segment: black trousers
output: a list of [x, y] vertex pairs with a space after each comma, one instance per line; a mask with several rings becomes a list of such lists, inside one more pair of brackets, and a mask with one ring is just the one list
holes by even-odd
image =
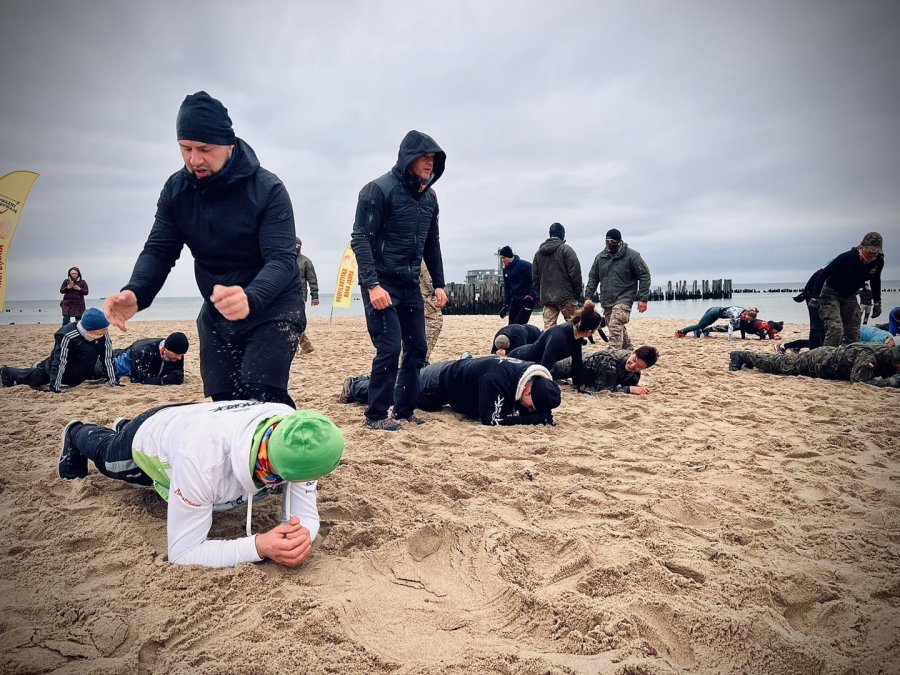
[[133, 441], [137, 431], [143, 423], [155, 413], [171, 406], [161, 406], [143, 412], [125, 424], [121, 425], [118, 432], [110, 428], [89, 424], [83, 424], [72, 429], [69, 436], [72, 446], [83, 456], [93, 461], [99, 471], [110, 478], [144, 486], [153, 486], [153, 480], [142, 471], [134, 461], [132, 453]]
[[[427, 365], [418, 372], [419, 394], [416, 406], [421, 409], [433, 411], [438, 410], [446, 403], [446, 399], [440, 391], [440, 375], [443, 370], [454, 361], [448, 361]], [[369, 399], [370, 384], [371, 380], [369, 376], [362, 375], [351, 378], [349, 386], [350, 401], [357, 403], [367, 403]]]
[[526, 301], [520, 298], [513, 298], [510, 304], [508, 314], [508, 325], [517, 324], [529, 324], [534, 306], [534, 300]]

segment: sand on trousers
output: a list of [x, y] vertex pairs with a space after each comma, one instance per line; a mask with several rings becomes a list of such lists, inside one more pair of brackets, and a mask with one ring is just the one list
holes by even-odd
[[[377, 673], [655, 673], [706, 671], [783, 673], [896, 671], [900, 658], [900, 457], [897, 391], [845, 383], [726, 370], [730, 348], [771, 349], [772, 342], [670, 337], [683, 321], [637, 318], [628, 327], [635, 341], [660, 348], [660, 363], [642, 377], [652, 396], [565, 394], [555, 427], [484, 427], [451, 412], [423, 413], [428, 424], [394, 434], [365, 431], [360, 407], [335, 402], [344, 376], [367, 372], [373, 353], [362, 317], [310, 321], [315, 351], [294, 361], [290, 391], [299, 405], [328, 414], [345, 432], [348, 445], [340, 468], [320, 483], [321, 532], [308, 565], [293, 571], [268, 563], [215, 570], [166, 563], [165, 507], [155, 493], [112, 481], [94, 471], [86, 480], [66, 482], [55, 479], [59, 432], [70, 418], [105, 424], [159, 404], [202, 399], [195, 325], [189, 322], [134, 322], [126, 335], [114, 331], [115, 346], [181, 329], [192, 341], [184, 387], [82, 385], [58, 395], [22, 387], [0, 390], [0, 523], [4, 540], [0, 576], [0, 672], [92, 673], [372, 672]], [[487, 352], [501, 319], [447, 316], [433, 361]], [[0, 362], [25, 366], [48, 354], [56, 325], [0, 326]], [[241, 535], [244, 511], [216, 516], [213, 537]], [[255, 515], [258, 530], [277, 522], [277, 504], [261, 502]], [[789, 324], [784, 339], [802, 337], [806, 328]]]

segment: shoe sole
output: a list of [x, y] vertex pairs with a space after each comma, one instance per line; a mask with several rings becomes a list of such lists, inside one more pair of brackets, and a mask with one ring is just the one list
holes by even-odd
[[80, 420], [71, 420], [64, 428], [61, 435], [60, 450], [56, 471], [56, 474], [59, 479], [66, 480], [72, 480], [72, 479], [63, 477], [60, 473], [59, 467], [62, 461], [65, 449], [68, 432], [75, 424], [81, 424]]

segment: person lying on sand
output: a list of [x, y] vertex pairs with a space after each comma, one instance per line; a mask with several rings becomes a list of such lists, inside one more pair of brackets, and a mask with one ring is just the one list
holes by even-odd
[[[609, 349], [591, 354], [583, 360], [583, 381], [580, 389], [584, 393], [595, 391], [604, 391], [644, 395], [652, 393], [650, 389], [638, 385], [642, 371], [655, 365], [658, 359], [658, 352], [654, 347], [642, 346], [635, 350]], [[571, 377], [571, 359], [565, 359], [557, 362], [551, 370], [555, 380], [565, 379]]]
[[[143, 486], [152, 486], [167, 503], [168, 560], [173, 563], [223, 567], [269, 559], [292, 568], [305, 562], [320, 525], [316, 504], [317, 480], [336, 468], [344, 448], [343, 434], [330, 420], [311, 410], [296, 411], [286, 404], [254, 401], [223, 401], [159, 407], [145, 411], [131, 420], [118, 420], [113, 429], [72, 420], [64, 427], [57, 473], [62, 480], [82, 479], [88, 475], [88, 458], [102, 474], [114, 479]], [[279, 487], [283, 490], [282, 523], [259, 535], [251, 534], [252, 502]], [[232, 509], [247, 504], [247, 537], [224, 540], [208, 540], [214, 512]]]
[[781, 375], [800, 375], [818, 378], [868, 383], [874, 386], [900, 388], [900, 348], [882, 344], [856, 342], [849, 345], [837, 347], [820, 347], [800, 354], [788, 353], [768, 353], [745, 351], [733, 351], [730, 355], [729, 370], [738, 371], [745, 367], [758, 369], [763, 372]]
[[[741, 334], [741, 339], [746, 339], [748, 334], [752, 334], [757, 336], [761, 340], [769, 339], [774, 340], [781, 340], [779, 333], [784, 329], [784, 322], [778, 321], [755, 319], [741, 320], [739, 325], [739, 329]], [[714, 332], [724, 333], [728, 331], [728, 326], [720, 324], [701, 329], [702, 334], [707, 337]]]
[[[479, 358], [471, 358], [432, 364], [419, 371], [420, 396], [416, 407], [435, 412], [448, 403], [454, 411], [473, 419], [480, 419], [482, 425], [553, 424], [552, 410], [560, 405], [561, 397], [559, 386], [554, 382], [548, 370], [540, 365], [512, 358], [493, 355]], [[338, 401], [344, 403], [366, 403], [368, 399], [369, 378], [364, 375], [345, 379]], [[392, 431], [401, 429], [398, 425]]]
[[[116, 377], [129, 377], [133, 383], [152, 385], [181, 385], [184, 381], [184, 356], [189, 349], [188, 337], [182, 332], [174, 332], [166, 338], [150, 338], [136, 341], [124, 349], [115, 349], [113, 355]], [[95, 378], [103, 378], [104, 364], [99, 359], [95, 365]]]
[[531, 324], [511, 324], [503, 327], [495, 334], [491, 351], [492, 354], [496, 353], [502, 356], [506, 355], [508, 352], [521, 346], [535, 343], [541, 335], [542, 331], [539, 327]]

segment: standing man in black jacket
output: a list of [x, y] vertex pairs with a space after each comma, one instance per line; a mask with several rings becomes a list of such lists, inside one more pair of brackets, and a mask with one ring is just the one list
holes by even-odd
[[251, 146], [235, 136], [226, 107], [202, 90], [185, 98], [176, 121], [178, 140], [185, 166], [168, 179], [159, 198], [154, 225], [127, 285], [117, 294], [107, 298], [103, 309], [112, 324], [125, 331], [125, 322], [152, 303], [186, 244], [194, 257], [195, 278], [205, 301], [197, 320], [200, 342], [200, 368], [205, 394], [215, 400], [253, 399], [295, 405], [287, 390], [290, 367], [306, 322], [296, 261], [294, 219], [290, 199], [279, 177], [262, 168]]
[[[357, 259], [368, 331], [377, 353], [373, 361], [365, 417], [367, 426], [372, 429], [395, 431], [401, 429], [396, 420], [419, 424], [423, 421], [414, 414], [419, 391], [418, 373], [425, 361], [427, 348], [424, 318], [424, 306], [419, 284], [423, 258], [432, 278], [436, 308], [442, 309], [448, 300], [444, 291], [444, 279], [438, 227], [438, 200], [432, 187], [445, 169], [446, 155], [431, 137], [415, 130], [407, 133], [400, 145], [397, 162], [392, 170], [363, 187], [360, 191], [351, 241], [351, 245]], [[405, 354], [402, 367], [398, 370], [401, 345]], [[394, 419], [389, 421], [387, 414], [392, 402]]]
[[836, 257], [824, 267], [811, 294], [810, 306], [816, 308], [825, 326], [824, 346], [838, 346], [860, 342], [861, 309], [857, 301], [857, 292], [866, 281], [870, 282], [873, 300], [872, 318], [877, 318], [881, 313], [881, 272], [884, 265], [882, 236], [875, 231], [865, 235], [861, 243]]
[[530, 320], [537, 296], [532, 277], [532, 263], [522, 260], [514, 253], [509, 245], [501, 248], [498, 253], [503, 266], [504, 298], [504, 305], [499, 313], [502, 320], [508, 312], [509, 318], [508, 324], [528, 324]]

